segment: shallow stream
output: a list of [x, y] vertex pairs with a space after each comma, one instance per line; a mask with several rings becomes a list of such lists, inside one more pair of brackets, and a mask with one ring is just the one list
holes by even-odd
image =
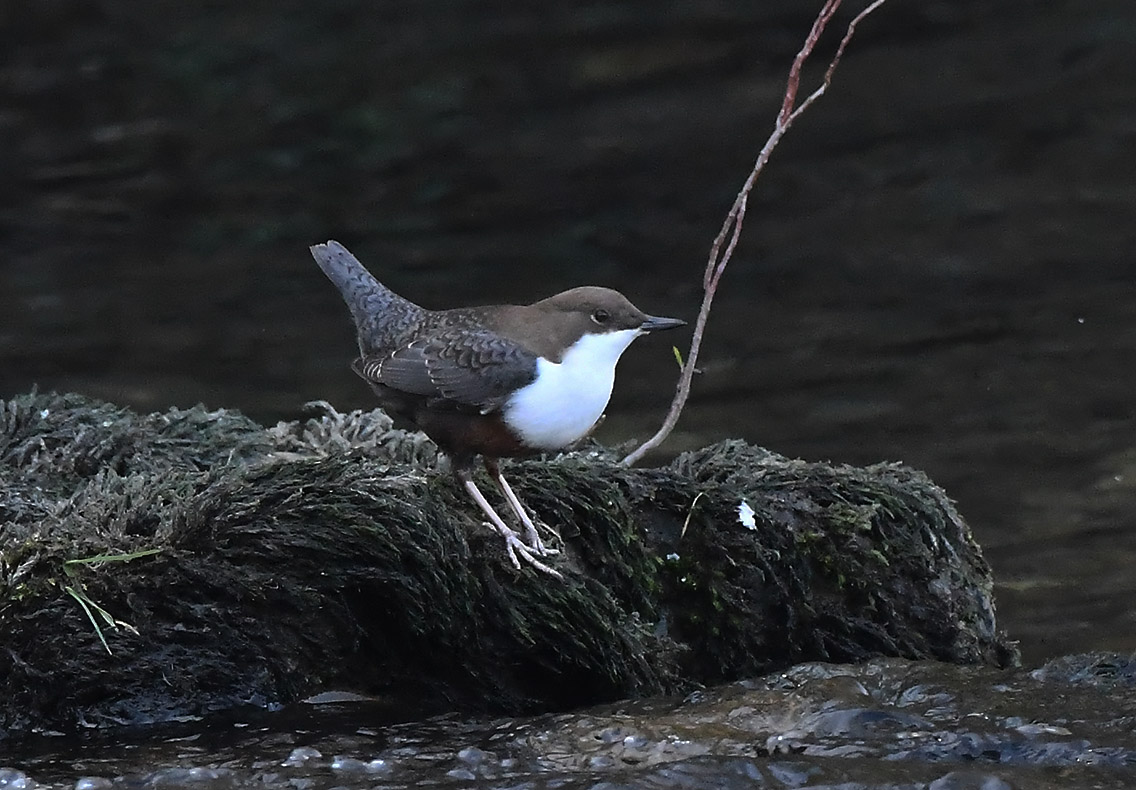
[[334, 788], [487, 787], [613, 790], [617, 788], [931, 788], [941, 790], [1020, 788], [1129, 788], [1136, 785], [1136, 660], [1101, 655], [1060, 660], [1032, 671], [1004, 671], [885, 659], [854, 667], [806, 663], [772, 676], [703, 690], [682, 699], [651, 699], [557, 715], [485, 720], [446, 717], [397, 724], [384, 703], [331, 694], [284, 710], [167, 727], [161, 735], [95, 734], [80, 741], [43, 738], [18, 770], [0, 771], [0, 788], [32, 790], [37, 786], [94, 790], [188, 787], [322, 790]]

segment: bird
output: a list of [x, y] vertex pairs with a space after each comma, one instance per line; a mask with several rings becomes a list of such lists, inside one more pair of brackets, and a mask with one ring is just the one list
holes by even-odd
[[[401, 297], [382, 284], [341, 243], [332, 240], [309, 248], [316, 262], [339, 291], [351, 313], [357, 333], [359, 354], [350, 367], [371, 387], [384, 411], [417, 425], [449, 458], [458, 482], [504, 540], [511, 565], [520, 570], [522, 560], [538, 570], [560, 578], [562, 574], [543, 560], [559, 552], [542, 541], [534, 521], [500, 471], [499, 459], [562, 450], [589, 434], [602, 416], [612, 393], [617, 362], [631, 342], [645, 333], [682, 327], [686, 321], [645, 314], [618, 291], [598, 286], [577, 287], [527, 305], [500, 305], [430, 310]], [[523, 537], [507, 524], [477, 487], [471, 471], [479, 457], [524, 531]]]

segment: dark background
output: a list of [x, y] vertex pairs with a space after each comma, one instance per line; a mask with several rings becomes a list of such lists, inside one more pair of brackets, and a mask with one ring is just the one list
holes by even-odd
[[[0, 7], [0, 398], [39, 388], [77, 391], [147, 411], [195, 404], [238, 409], [265, 421], [297, 417], [304, 402], [323, 397], [342, 409], [372, 407], [368, 392], [346, 367], [354, 351], [347, 311], [306, 253], [310, 243], [339, 238], [394, 289], [429, 307], [535, 299], [586, 282], [620, 288], [648, 312], [694, 318], [709, 244], [772, 125], [787, 71], [820, 2], [611, 2], [590, 4], [282, 2], [212, 3], [39, 0]], [[957, 499], [996, 568], [1003, 621], [1030, 659], [1095, 647], [1136, 650], [1136, 463], [1132, 408], [1135, 386], [1136, 8], [1130, 0], [971, 2], [889, 1], [858, 33], [830, 91], [792, 130], [755, 188], [743, 237], [713, 313], [692, 401], [668, 452], [738, 436], [788, 455], [855, 463], [900, 459], [925, 470]], [[640, 340], [623, 361], [602, 440], [648, 436], [661, 419], [676, 379], [671, 337]], [[830, 31], [830, 52], [848, 13]]]

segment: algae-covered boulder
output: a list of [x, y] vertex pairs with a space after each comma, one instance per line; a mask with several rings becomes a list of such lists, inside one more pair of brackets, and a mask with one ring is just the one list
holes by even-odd
[[989, 569], [953, 503], [921, 473], [896, 465], [854, 468], [793, 461], [734, 440], [685, 454], [663, 469], [626, 468], [601, 447], [510, 464], [508, 474], [521, 498], [560, 535], [562, 554], [552, 559], [564, 579], [510, 566], [499, 537], [484, 525], [422, 435], [395, 430], [382, 412], [341, 414], [323, 403], [311, 420], [265, 428], [236, 413], [199, 408], [147, 415], [75, 395], [31, 394], [0, 403], [0, 729], [10, 736], [32, 730], [157, 721], [243, 705], [288, 702], [329, 687], [378, 694], [411, 713], [450, 709], [514, 712], [564, 708], [623, 697], [663, 693], [763, 672], [806, 660], [855, 661], [879, 655], [1004, 664], [1016, 657], [995, 622]]

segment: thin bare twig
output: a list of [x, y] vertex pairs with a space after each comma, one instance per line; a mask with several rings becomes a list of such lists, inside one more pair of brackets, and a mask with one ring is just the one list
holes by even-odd
[[796, 103], [802, 67], [812, 53], [827, 25], [841, 4], [843, 0], [826, 0], [790, 69], [783, 101], [772, 132], [757, 157], [754, 164], [711, 247], [703, 281], [704, 296], [694, 328], [690, 349], [683, 365], [670, 409], [659, 431], [623, 459], [622, 464], [632, 465], [664, 441], [674, 428], [689, 396], [696, 363], [711, 305], [721, 278], [737, 244], [744, 219], [749, 195], [757, 178], [763, 170], [772, 152], [795, 121], [808, 107], [825, 93], [848, 44], [860, 22], [886, 1], [874, 0], [852, 19], [825, 73], [821, 84], [799, 104]]

